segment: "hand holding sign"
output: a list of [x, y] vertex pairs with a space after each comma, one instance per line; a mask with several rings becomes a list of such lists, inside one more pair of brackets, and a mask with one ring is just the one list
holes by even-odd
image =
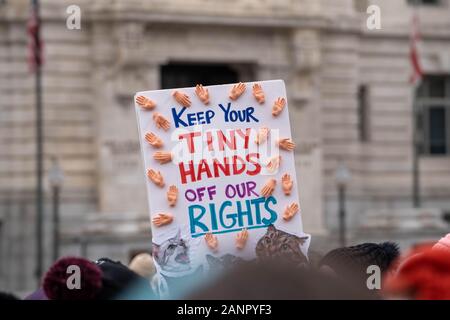
[[184, 107], [189, 107], [191, 106], [191, 102], [189, 96], [186, 94], [180, 91], [177, 91], [177, 90], [173, 92], [173, 96], [178, 103]]
[[173, 215], [169, 213], [161, 213], [152, 219], [153, 224], [157, 227], [160, 227], [169, 224], [173, 221]]
[[298, 211], [299, 209], [299, 207], [297, 203], [293, 203], [288, 206], [287, 206], [283, 215], [283, 219], [288, 221], [291, 220]]
[[284, 108], [286, 104], [286, 100], [283, 98], [279, 97], [275, 102], [272, 109], [272, 114], [273, 116], [277, 116], [281, 113]]
[[153, 158], [161, 164], [165, 164], [171, 162], [172, 160], [172, 154], [171, 152], [163, 151], [158, 151], [153, 154]]
[[232, 100], [236, 100], [243, 94], [246, 89], [246, 85], [244, 83], [240, 82], [238, 84], [234, 85], [229, 95], [229, 98]]
[[236, 236], [236, 248], [240, 250], [243, 250], [247, 242], [248, 236], [249, 236], [248, 231], [247, 229], [243, 229], [243, 230], [239, 232]]
[[287, 151], [291, 151], [294, 150], [295, 146], [295, 144], [292, 140], [288, 138], [286, 138], [278, 140], [278, 146], [282, 149]]
[[[255, 83], [241, 83], [206, 87], [199, 84], [195, 87], [141, 92], [136, 94], [135, 105], [139, 126], [142, 153], [147, 174], [147, 187], [152, 229], [152, 243], [158, 274], [165, 277], [182, 277], [201, 269], [205, 272], [220, 264], [226, 264], [234, 261], [286, 255], [297, 262], [299, 256], [305, 261], [310, 238], [303, 233], [295, 170], [294, 152], [295, 144], [291, 138], [288, 107], [284, 83], [278, 80]], [[287, 250], [273, 250], [282, 247], [282, 243], [289, 243]], [[157, 104], [159, 111], [153, 110]]]
[[161, 138], [160, 138], [152, 132], [148, 132], [150, 133], [146, 133], [145, 138], [146, 141], [151, 145], [156, 148], [159, 148], [163, 146], [163, 142]]
[[293, 182], [291, 179], [290, 175], [286, 173], [282, 177], [282, 188], [285, 195], [288, 196], [292, 193], [291, 192], [293, 186]]
[[269, 135], [270, 129], [266, 127], [263, 127], [258, 130], [257, 138], [256, 136], [255, 142], [258, 146], [259, 145], [265, 142], [267, 139]]
[[171, 207], [175, 206], [178, 196], [178, 188], [174, 185], [170, 185], [167, 194], [167, 199]]
[[143, 96], [138, 96], [136, 100], [137, 104], [143, 108], [143, 109], [147, 110], [151, 110], [155, 108], [156, 106], [155, 102]]
[[155, 112], [153, 116], [153, 119], [158, 129], [159, 128], [160, 128], [166, 131], [170, 128], [170, 122], [161, 114], [157, 112]]
[[263, 104], [265, 101], [265, 96], [263, 91], [261, 85], [256, 83], [255, 85], [254, 83], [252, 90], [253, 88], [253, 95], [258, 103], [261, 104]]
[[208, 105], [209, 103], [209, 94], [208, 89], [204, 88], [201, 84], [198, 84], [196, 87], [195, 92], [198, 97], [203, 104]]
[[269, 179], [261, 190], [261, 195], [265, 197], [266, 198], [272, 195], [275, 189], [276, 185], [276, 180], [274, 179]]
[[154, 169], [150, 169], [147, 171], [147, 175], [150, 180], [156, 185], [162, 188], [163, 186], [164, 188], [164, 181], [163, 177], [159, 171], [155, 171]]
[[218, 241], [216, 236], [215, 236], [210, 232], [205, 235], [205, 240], [207, 245], [213, 252], [217, 251], [218, 245]]
[[281, 156], [273, 156], [269, 161], [267, 165], [267, 168], [270, 173], [274, 173], [280, 166], [281, 162]]

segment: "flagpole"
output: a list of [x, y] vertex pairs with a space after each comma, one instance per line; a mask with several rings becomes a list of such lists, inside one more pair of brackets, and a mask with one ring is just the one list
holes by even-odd
[[420, 186], [419, 163], [418, 136], [417, 129], [417, 117], [419, 110], [416, 101], [417, 101], [416, 96], [416, 91], [417, 87], [413, 85], [413, 120], [412, 118], [413, 124], [413, 138], [412, 136], [413, 144], [413, 186], [412, 184], [413, 206], [415, 208], [420, 208], [421, 204], [420, 197]]
[[34, 57], [36, 60], [34, 64], [35, 70], [35, 83], [36, 131], [36, 210], [36, 231], [36, 267], [35, 274], [38, 285], [42, 276], [43, 266], [43, 220], [44, 216], [43, 181], [43, 122], [42, 99], [42, 74], [41, 63], [42, 61], [40, 39], [40, 8], [38, 0], [31, 0], [36, 20], [37, 26], [35, 36]]
[[[419, 111], [417, 103], [417, 90], [420, 84], [421, 80], [421, 74], [420, 77], [413, 82], [412, 93], [413, 102], [412, 105], [412, 146], [413, 159], [412, 160], [412, 200], [413, 208], [421, 208], [420, 186], [420, 182], [419, 153], [418, 147], [419, 139], [417, 129], [417, 123], [418, 115]], [[412, 19], [413, 27], [413, 31], [411, 34], [411, 41], [413, 41], [414, 49], [417, 52], [417, 42], [416, 44], [418, 29], [418, 9], [419, 2], [416, 0], [413, 15], [413, 21]], [[414, 77], [418, 76], [415, 72]], [[422, 71], [420, 69], [420, 74]]]

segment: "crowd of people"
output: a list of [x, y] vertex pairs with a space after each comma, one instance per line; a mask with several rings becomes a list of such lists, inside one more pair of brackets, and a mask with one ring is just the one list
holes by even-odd
[[[424, 300], [431, 299], [450, 299], [450, 233], [435, 243], [417, 245], [401, 254], [397, 244], [389, 242], [379, 244], [367, 243], [334, 249], [322, 256], [316, 252], [310, 252], [309, 265], [300, 267], [291, 265], [288, 261], [276, 260], [254, 261], [245, 263], [217, 274], [213, 277], [191, 276], [186, 280], [176, 279], [171, 296], [161, 295], [159, 280], [152, 256], [147, 253], [141, 253], [134, 257], [128, 266], [107, 258], [91, 261], [81, 257], [64, 257], [55, 262], [46, 272], [38, 289], [23, 299], [30, 300], [98, 300], [127, 299], [140, 300], [168, 298], [200, 299], [396, 299]], [[10, 293], [0, 293], [0, 299], [20, 299]], [[75, 271], [67, 271], [74, 266], [79, 269], [80, 277], [74, 278]], [[376, 270], [380, 273], [380, 286], [376, 285]]]

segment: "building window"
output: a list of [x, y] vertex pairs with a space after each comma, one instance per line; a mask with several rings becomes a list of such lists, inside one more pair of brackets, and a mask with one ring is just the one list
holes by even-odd
[[436, 75], [425, 76], [417, 92], [416, 109], [417, 107], [416, 120], [416, 130], [419, 136], [419, 151], [421, 154], [436, 155], [446, 155], [450, 154], [450, 76]]
[[214, 85], [238, 82], [238, 73], [227, 64], [219, 64], [175, 63], [171, 63], [166, 65], [161, 66], [161, 89], [185, 87], [192, 87], [197, 84], [210, 85]]
[[416, 5], [422, 5], [437, 6], [441, 4], [442, 2], [442, 0], [407, 0], [408, 4], [411, 5], [415, 6]]
[[369, 98], [368, 85], [360, 85], [358, 88], [358, 124], [359, 140], [362, 142], [368, 142], [370, 139], [370, 111]]

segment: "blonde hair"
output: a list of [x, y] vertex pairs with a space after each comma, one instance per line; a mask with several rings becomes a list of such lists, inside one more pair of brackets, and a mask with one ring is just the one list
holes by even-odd
[[150, 280], [156, 272], [156, 270], [153, 259], [151, 255], [147, 253], [140, 253], [133, 258], [129, 265], [129, 269], [130, 269], [135, 272], [141, 276], [146, 278]]

